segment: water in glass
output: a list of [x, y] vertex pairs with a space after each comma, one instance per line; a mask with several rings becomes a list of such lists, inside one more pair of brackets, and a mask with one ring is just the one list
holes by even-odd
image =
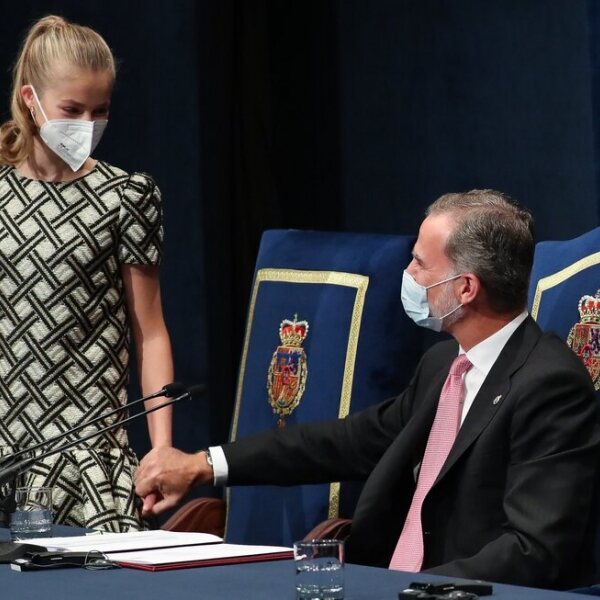
[[51, 535], [52, 531], [52, 512], [47, 509], [34, 509], [32, 510], [16, 510], [11, 516], [10, 525], [11, 535], [13, 539], [21, 540], [42, 537], [47, 537]]
[[337, 558], [331, 557], [321, 557], [313, 559], [301, 561], [296, 564], [296, 593], [297, 600], [342, 600], [344, 596], [343, 565]]

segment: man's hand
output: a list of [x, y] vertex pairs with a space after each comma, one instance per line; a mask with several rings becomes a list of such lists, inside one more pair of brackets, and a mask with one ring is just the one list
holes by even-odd
[[171, 447], [159, 447], [150, 451], [142, 460], [135, 476], [135, 492], [144, 500], [142, 512], [145, 516], [158, 514], [177, 505], [188, 492], [193, 485], [213, 482], [213, 471], [206, 459], [206, 453], [188, 454]]

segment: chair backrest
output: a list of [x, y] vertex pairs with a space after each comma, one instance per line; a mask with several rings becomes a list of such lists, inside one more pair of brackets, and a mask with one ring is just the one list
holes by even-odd
[[[550, 330], [566, 341], [569, 345], [581, 358], [594, 380], [597, 398], [600, 404], [600, 227], [576, 238], [566, 241], [543, 241], [536, 244], [529, 294], [529, 309], [532, 316], [543, 330]], [[600, 580], [600, 506], [597, 506], [597, 514], [595, 559]]]
[[566, 241], [543, 241], [536, 245], [532, 275], [529, 292], [529, 308], [532, 316], [544, 330], [551, 330], [567, 342], [572, 349], [579, 355], [593, 378], [597, 392], [600, 390], [600, 227], [576, 238]]
[[[417, 327], [405, 317], [400, 298], [402, 272], [410, 260], [414, 238], [405, 236], [272, 230], [263, 234], [258, 256], [245, 333], [230, 440], [280, 426], [341, 417], [400, 392], [407, 383], [422, 352], [422, 337]], [[290, 488], [266, 486], [230, 488], [227, 493], [226, 539], [231, 542], [289, 545], [324, 519], [351, 515], [358, 492], [358, 485], [334, 483]]]

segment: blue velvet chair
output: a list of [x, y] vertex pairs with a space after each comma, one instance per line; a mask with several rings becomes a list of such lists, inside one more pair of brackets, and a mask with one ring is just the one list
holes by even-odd
[[[587, 367], [595, 383], [598, 400], [600, 401], [600, 280], [600, 227], [579, 237], [566, 241], [543, 241], [536, 245], [529, 295], [529, 309], [532, 316], [544, 330], [551, 330], [566, 341], [579, 356]], [[573, 591], [591, 595], [600, 595], [600, 587], [596, 586]], [[600, 536], [596, 548], [596, 560], [600, 566]]]
[[544, 330], [551, 330], [566, 341], [586, 365], [595, 383], [596, 390], [600, 390], [600, 227], [579, 237], [566, 241], [543, 241], [536, 245], [529, 295], [529, 308], [532, 316]]
[[[400, 392], [408, 382], [422, 351], [422, 333], [405, 315], [400, 298], [402, 272], [410, 260], [414, 238], [401, 236], [286, 230], [274, 230], [263, 233], [249, 306], [230, 440], [277, 427], [285, 428], [308, 421], [340, 418]], [[320, 485], [289, 487], [255, 486], [227, 489], [226, 541], [236, 543], [289, 545], [324, 519], [351, 515], [359, 488], [357, 484], [334, 483]]]

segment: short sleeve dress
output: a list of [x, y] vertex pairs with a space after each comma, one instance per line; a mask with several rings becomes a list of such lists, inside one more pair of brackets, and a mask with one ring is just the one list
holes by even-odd
[[[100, 160], [91, 172], [73, 181], [54, 183], [28, 179], [9, 166], [0, 166], [0, 456], [30, 447], [126, 403], [130, 334], [121, 268], [124, 264], [157, 265], [161, 257], [162, 235], [160, 193], [149, 175], [129, 174]], [[128, 444], [126, 430], [121, 427], [39, 462], [18, 478], [17, 485], [49, 485], [53, 486], [54, 522], [113, 531], [137, 530], [145, 527], [133, 489], [133, 476], [138, 460]], [[81, 437], [125, 416], [122, 412], [80, 432]]]

